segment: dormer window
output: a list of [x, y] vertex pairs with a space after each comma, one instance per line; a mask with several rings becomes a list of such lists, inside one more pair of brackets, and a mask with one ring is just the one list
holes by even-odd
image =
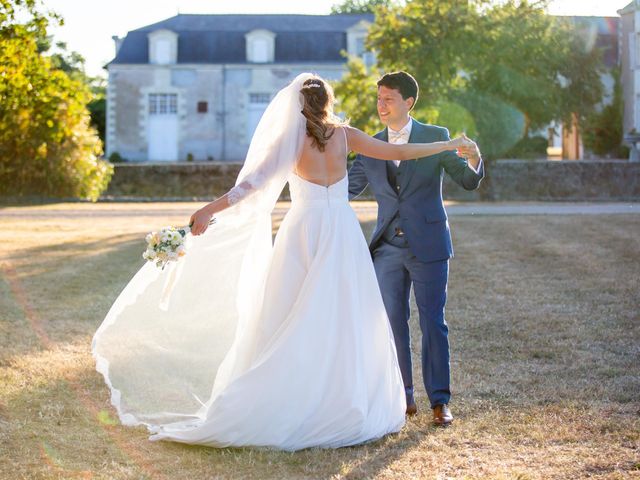
[[247, 62], [256, 63], [270, 63], [274, 62], [275, 54], [275, 33], [268, 30], [258, 29], [250, 32], [245, 35], [246, 43], [246, 56]]
[[149, 46], [149, 62], [153, 64], [159, 64], [164, 65], [177, 63], [177, 46], [178, 36], [175, 32], [165, 29], [161, 29], [148, 34]]

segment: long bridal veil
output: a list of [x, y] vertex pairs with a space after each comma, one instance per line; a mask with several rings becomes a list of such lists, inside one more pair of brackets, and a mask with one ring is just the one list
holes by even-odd
[[243, 166], [236, 181], [235, 194], [247, 197], [215, 217], [218, 221], [201, 236], [187, 236], [187, 255], [161, 270], [151, 263], [143, 265], [116, 299], [92, 340], [92, 353], [96, 361], [96, 368], [104, 377], [111, 391], [111, 400], [123, 424], [148, 426], [203, 419], [208, 406], [225, 387], [248, 367], [253, 355], [252, 338], [257, 311], [261, 308], [266, 269], [270, 262], [272, 246], [271, 213], [301, 150], [305, 127], [300, 90], [303, 83], [312, 74], [301, 74], [275, 96], [259, 122]]

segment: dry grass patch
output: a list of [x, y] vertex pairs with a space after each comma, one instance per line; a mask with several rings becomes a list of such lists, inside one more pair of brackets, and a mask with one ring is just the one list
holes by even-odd
[[[216, 449], [163, 442], [148, 442], [146, 429], [121, 427], [109, 403], [108, 389], [94, 368], [89, 341], [116, 296], [141, 265], [144, 233], [165, 224], [183, 224], [196, 204], [63, 204], [5, 210], [24, 214], [0, 216], [0, 416], [0, 479], [254, 478], [339, 479], [487, 478], [506, 479], [584, 478], [640, 478], [640, 328], [638, 291], [640, 286], [640, 215], [600, 216], [451, 217], [456, 256], [451, 263], [447, 319], [449, 324], [452, 360], [454, 425], [447, 429], [432, 428], [419, 370], [415, 374], [420, 412], [400, 433], [366, 445], [335, 450], [314, 449], [293, 453], [256, 449]], [[414, 304], [412, 323], [414, 350], [418, 354], [419, 331]], [[363, 211], [360, 217], [367, 232], [373, 227], [371, 211]]]

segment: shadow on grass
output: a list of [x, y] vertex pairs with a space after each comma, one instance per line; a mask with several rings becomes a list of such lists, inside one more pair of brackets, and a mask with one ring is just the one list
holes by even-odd
[[77, 260], [85, 261], [84, 258], [99, 257], [117, 253], [128, 246], [138, 245], [140, 254], [146, 246], [144, 239], [144, 234], [131, 233], [129, 234], [119, 234], [109, 238], [87, 241], [69, 241], [19, 249], [6, 256], [7, 260], [20, 262], [20, 273], [29, 275], [33, 270], [42, 271], [55, 270], [66, 264], [72, 264]]
[[[136, 271], [144, 262], [140, 257], [140, 238], [133, 235], [119, 235], [108, 241], [74, 242], [23, 249], [7, 257], [16, 271], [16, 279], [3, 278], [0, 292], [3, 296], [1, 304], [5, 313], [1, 327], [7, 334], [0, 337], [2, 363], [10, 362], [12, 357], [35, 353], [43, 349], [33, 325], [40, 325], [46, 337], [56, 342], [74, 342], [77, 338], [92, 335], [119, 293]], [[21, 299], [16, 296], [15, 288], [22, 290], [28, 303], [26, 312]]]
[[[417, 448], [424, 435], [404, 430], [367, 444], [336, 449], [311, 448], [295, 452], [287, 452], [262, 448], [216, 448], [172, 442], [149, 442], [145, 427], [126, 427], [121, 425], [109, 401], [108, 390], [100, 375], [90, 368], [84, 368], [72, 374], [78, 387], [72, 387], [66, 379], [50, 376], [43, 381], [4, 397], [3, 420], [14, 426], [5, 435], [6, 444], [11, 447], [8, 458], [25, 467], [24, 476], [33, 475], [51, 464], [58, 473], [85, 471], [104, 474], [112, 478], [130, 478], [134, 474], [143, 473], [131, 465], [130, 458], [141, 457], [169, 478], [209, 478], [213, 475], [222, 478], [314, 478], [372, 478], [403, 456], [409, 450]], [[115, 469], [129, 462], [128, 475], [115, 475]], [[45, 445], [47, 456], [38, 458], [36, 453], [41, 445]], [[133, 457], [123, 447], [123, 442], [138, 450]], [[87, 398], [91, 405], [87, 408]]]

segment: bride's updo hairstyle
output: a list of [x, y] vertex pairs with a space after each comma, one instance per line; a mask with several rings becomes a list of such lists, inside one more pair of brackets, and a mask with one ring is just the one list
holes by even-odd
[[324, 152], [326, 144], [333, 134], [335, 127], [346, 124], [333, 114], [333, 106], [335, 99], [331, 86], [319, 77], [312, 77], [304, 82], [301, 90], [304, 100], [304, 106], [302, 112], [306, 119], [306, 126], [307, 136], [312, 137], [312, 146], [316, 147], [322, 152]]

